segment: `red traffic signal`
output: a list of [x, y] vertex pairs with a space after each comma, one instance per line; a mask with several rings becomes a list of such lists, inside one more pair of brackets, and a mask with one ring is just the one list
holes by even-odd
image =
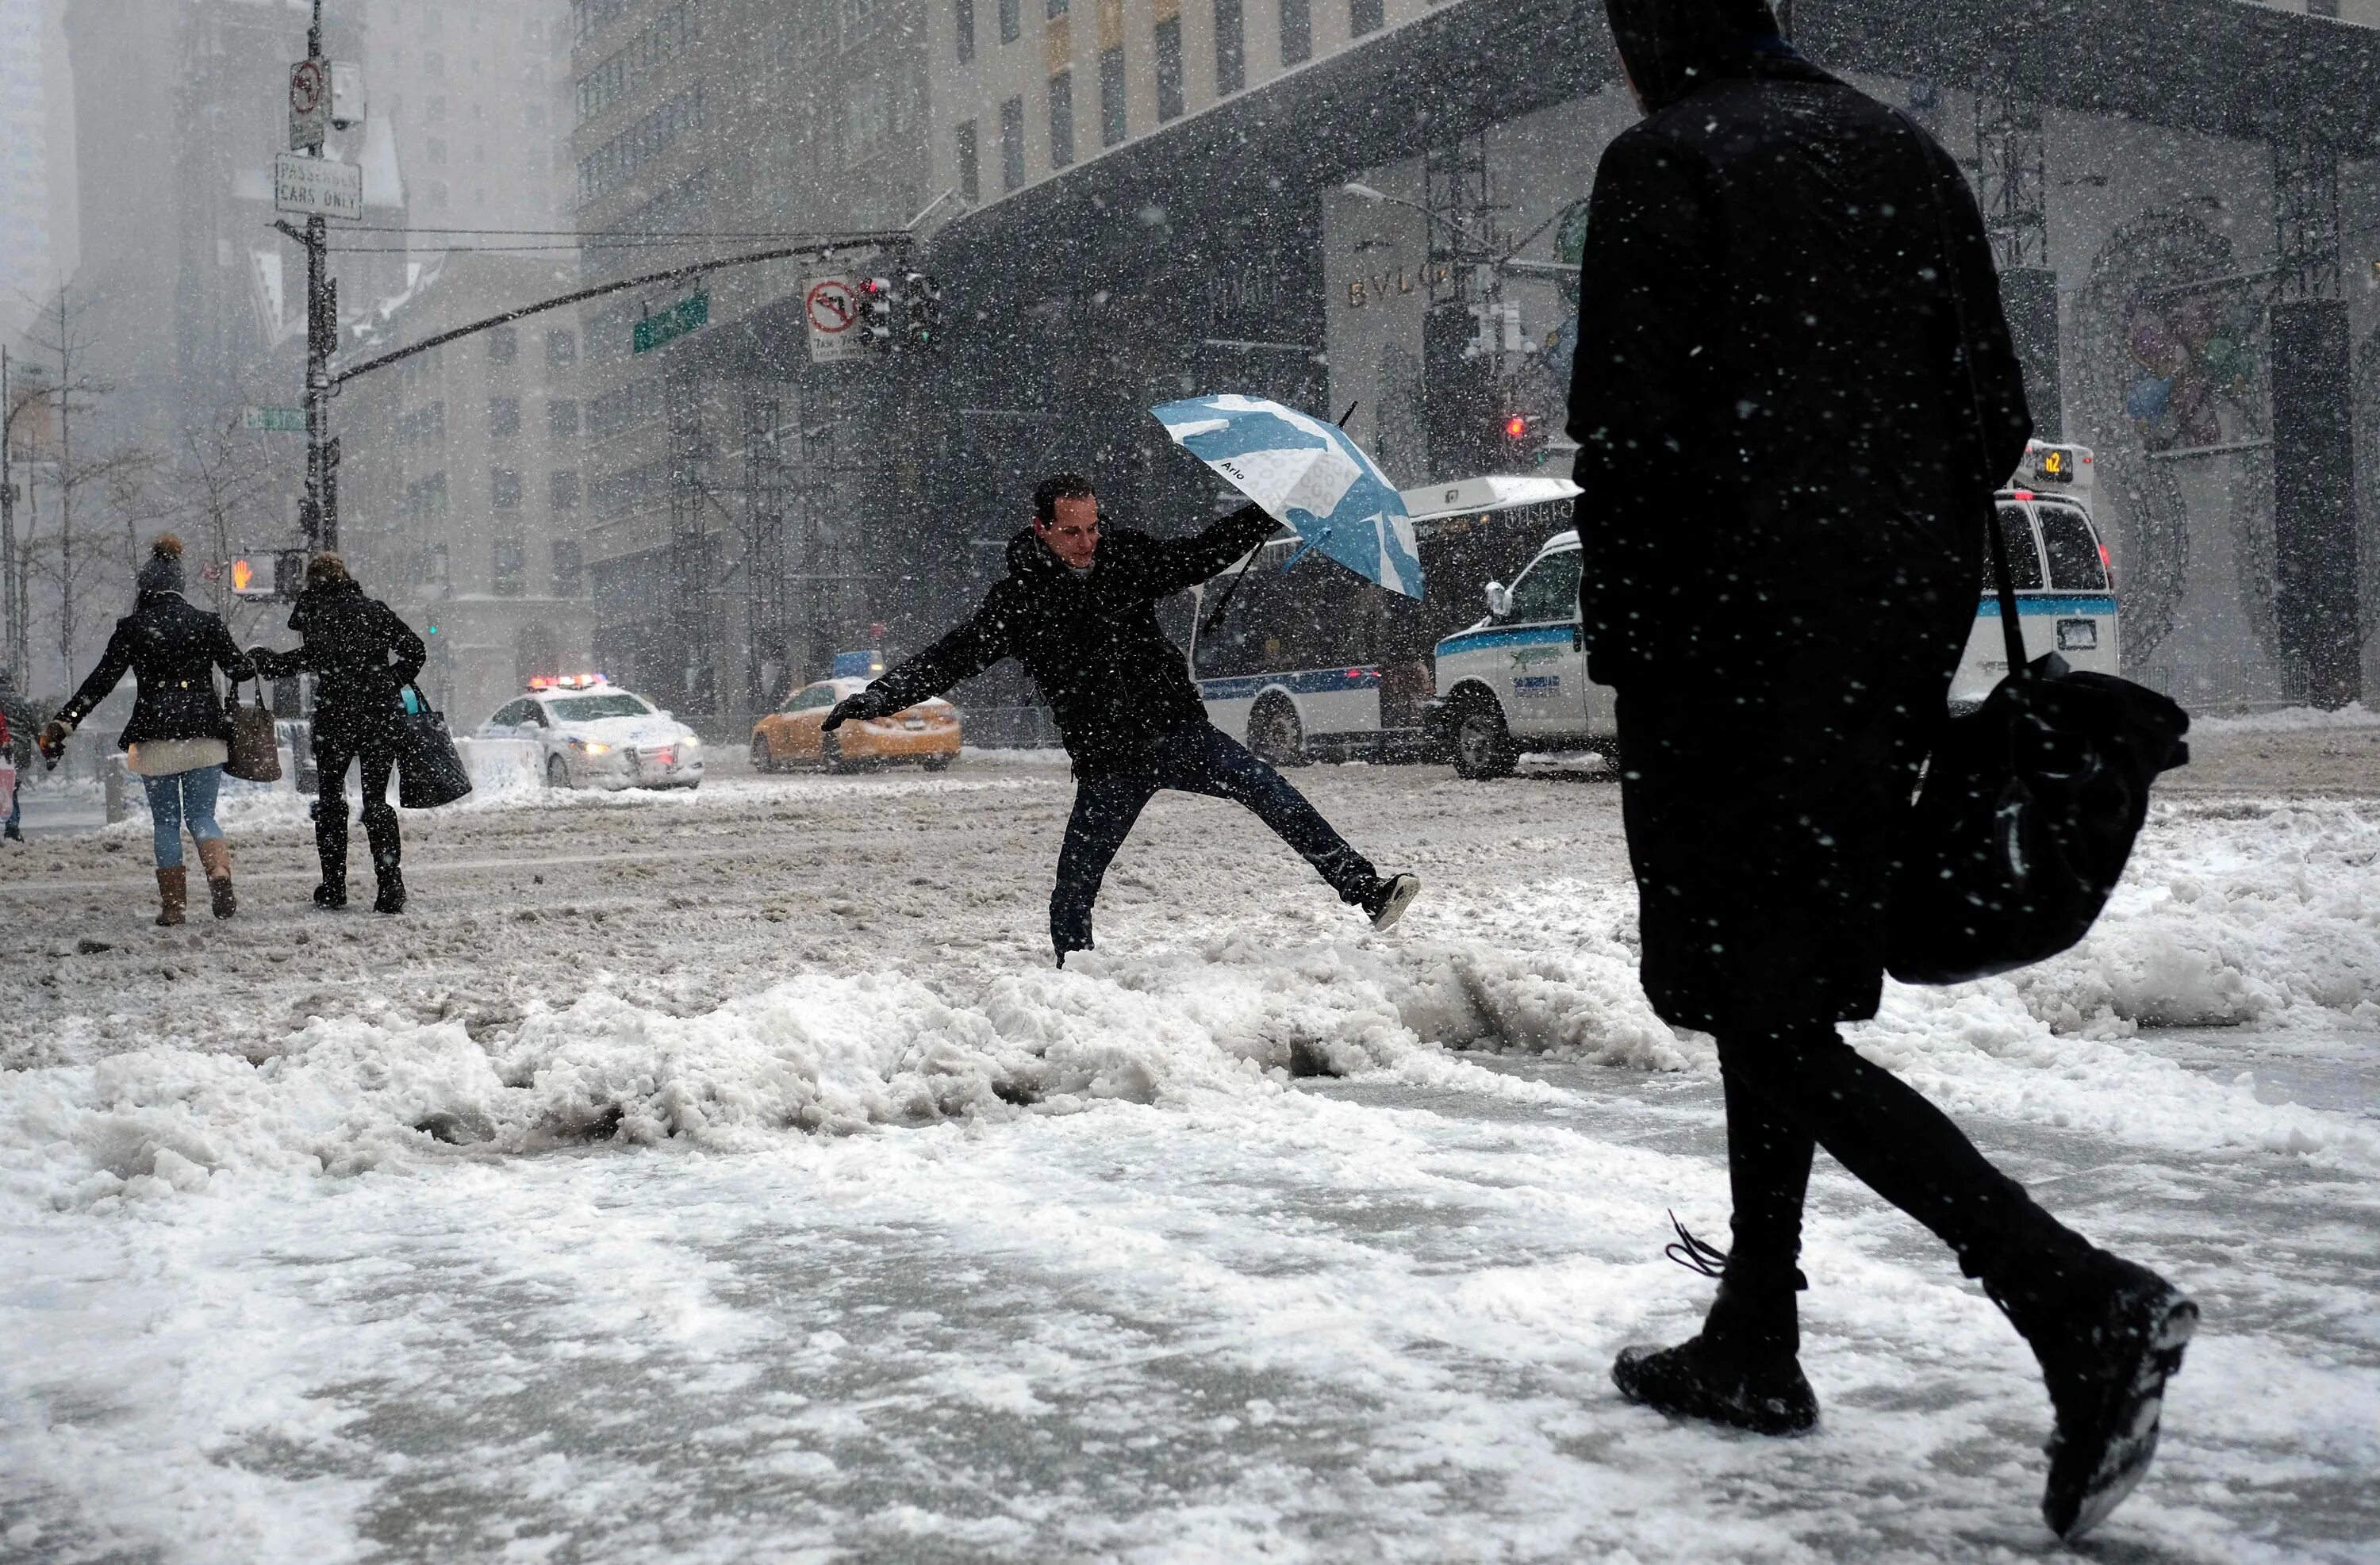
[[1529, 432], [1529, 420], [1524, 415], [1512, 414], [1505, 419], [1502, 428], [1504, 435], [1508, 440], [1517, 443], [1525, 439]]

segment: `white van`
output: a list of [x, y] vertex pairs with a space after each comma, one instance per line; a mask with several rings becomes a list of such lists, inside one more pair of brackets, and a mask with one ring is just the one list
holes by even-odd
[[1380, 588], [1319, 554], [1297, 560], [1301, 540], [1288, 534], [1269, 541], [1194, 593], [1190, 661], [1210, 721], [1274, 765], [1295, 765], [1319, 756], [1393, 758], [1421, 755], [1427, 741], [1424, 709], [1436, 689], [1430, 658], [1437, 639], [1475, 615], [1475, 582], [1508, 573], [1535, 551], [1548, 527], [1567, 525], [1577, 486], [1567, 479], [1535, 476], [1487, 476], [1405, 491], [1402, 497], [1414, 519], [1427, 596], [1419, 602]]
[[[1576, 532], [1569, 529], [1549, 537], [1510, 588], [1491, 579], [1485, 588], [1488, 616], [1437, 643], [1435, 663], [1438, 695], [1424, 713], [1427, 748], [1451, 758], [1459, 776], [1476, 780], [1508, 775], [1522, 752], [1609, 749], [1618, 738], [1612, 690], [1588, 681], [1577, 601], [1583, 559]], [[1996, 518], [2005, 540], [2028, 657], [2057, 650], [2075, 668], [2115, 673], [2120, 669], [2120, 626], [2109, 558], [2088, 513], [2095, 464], [2089, 447], [2029, 443], [2017, 486], [1997, 496]], [[1954, 711], [1975, 707], [2008, 672], [1998, 600], [1986, 562], [1976, 621], [1949, 695]]]

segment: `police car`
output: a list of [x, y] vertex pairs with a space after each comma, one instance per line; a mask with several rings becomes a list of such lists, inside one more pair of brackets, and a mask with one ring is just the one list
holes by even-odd
[[526, 695], [505, 705], [479, 727], [478, 738], [533, 741], [542, 746], [542, 770], [548, 784], [558, 788], [698, 787], [704, 771], [703, 744], [694, 731], [638, 695], [612, 685], [601, 673], [532, 678]]
[[[1613, 691], [1588, 680], [1577, 603], [1583, 559], [1575, 530], [1549, 537], [1511, 587], [1490, 581], [1485, 589], [1488, 616], [1436, 644], [1435, 671], [1439, 697], [1425, 710], [1434, 749], [1451, 758], [1458, 775], [1474, 780], [1508, 775], [1521, 753], [1609, 748], [1618, 739]], [[2028, 657], [2057, 651], [2074, 668], [2117, 674], [2120, 669], [2120, 625], [2110, 557], [2089, 514], [2096, 465], [2089, 447], [2031, 442], [2012, 486], [1998, 493], [1994, 511], [2007, 551]], [[1997, 596], [1986, 563], [1976, 620], [1949, 694], [1953, 710], [1974, 708], [2009, 672]]]

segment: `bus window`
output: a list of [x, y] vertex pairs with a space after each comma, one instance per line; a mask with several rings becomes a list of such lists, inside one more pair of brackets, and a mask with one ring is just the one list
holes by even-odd
[[2042, 503], [2036, 510], [2047, 560], [2050, 588], [2062, 591], [2104, 591], [2107, 587], [2107, 575], [2097, 541], [2083, 514], [2070, 506]]
[[1574, 548], [1542, 557], [1513, 588], [1510, 623], [1525, 624], [1568, 621], [1577, 617], [1583, 554]]
[[[1293, 544], [1269, 544], [1241, 581], [1215, 630], [1197, 636], [1193, 668], [1199, 678], [1219, 678], [1373, 662], [1378, 657], [1386, 614], [1382, 591], [1330, 559], [1310, 555], [1284, 573], [1282, 564], [1292, 556]], [[1232, 577], [1226, 575], [1208, 588], [1211, 595], [1228, 589]]]
[[[2009, 571], [2013, 588], [2018, 591], [2039, 590], [2044, 587], [2041, 562], [2032, 526], [2022, 506], [2004, 503], [1997, 508], [1998, 525], [2007, 553]], [[1983, 567], [1983, 590], [1987, 596], [1997, 590], [1987, 548]]]

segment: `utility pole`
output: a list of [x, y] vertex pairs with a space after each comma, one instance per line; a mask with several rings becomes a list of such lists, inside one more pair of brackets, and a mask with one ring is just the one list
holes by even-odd
[[14, 478], [11, 455], [18, 406], [13, 399], [6, 348], [0, 345], [0, 608], [5, 608], [6, 630], [0, 632], [0, 663], [14, 671], [17, 678], [30, 684], [30, 671], [18, 667], [19, 619], [17, 586], [18, 562], [16, 542]]
[[[326, 218], [319, 212], [308, 213], [302, 241], [307, 256], [307, 347], [304, 406], [307, 427], [307, 462], [301, 518], [309, 554], [336, 550], [338, 539], [335, 463], [328, 432], [329, 359], [336, 336], [336, 305], [327, 274]], [[329, 66], [322, 54], [322, 0], [312, 0], [307, 57], [321, 92], [329, 92]], [[311, 152], [316, 158], [326, 156], [326, 143], [319, 130], [311, 147], [292, 150]]]

